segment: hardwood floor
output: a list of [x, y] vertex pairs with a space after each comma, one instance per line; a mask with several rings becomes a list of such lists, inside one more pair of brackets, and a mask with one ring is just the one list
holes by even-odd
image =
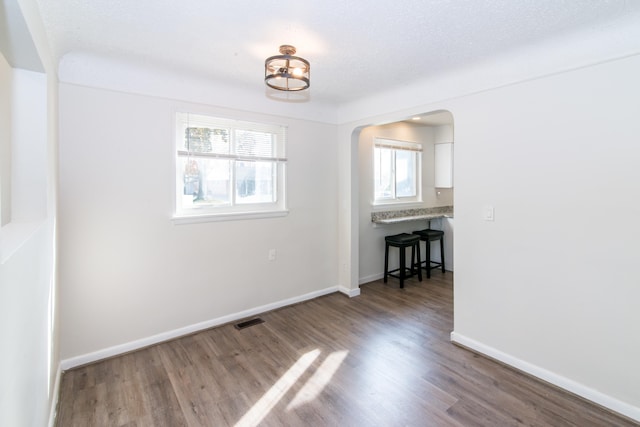
[[450, 343], [449, 334], [452, 329], [452, 273], [434, 273], [429, 281], [406, 280], [404, 289], [399, 289], [396, 280], [372, 282], [361, 287], [361, 296], [351, 299], [336, 293], [260, 315], [265, 322], [241, 330], [226, 325], [117, 357], [65, 372], [62, 379], [57, 420], [57, 426], [340, 426], [631, 426], [637, 425], [572, 395]]

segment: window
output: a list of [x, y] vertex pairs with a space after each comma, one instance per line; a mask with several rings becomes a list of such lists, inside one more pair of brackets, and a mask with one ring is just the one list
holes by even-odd
[[417, 143], [376, 138], [374, 142], [374, 204], [421, 202], [421, 167], [422, 145]]
[[176, 138], [177, 159], [176, 164], [176, 213], [178, 217], [207, 215], [224, 217], [229, 216], [285, 212], [285, 150], [286, 128], [282, 126], [232, 120], [187, 113], [177, 113]]

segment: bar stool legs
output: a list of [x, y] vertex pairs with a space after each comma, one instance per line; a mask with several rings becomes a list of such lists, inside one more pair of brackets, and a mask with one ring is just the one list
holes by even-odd
[[[385, 250], [384, 273], [384, 283], [387, 283], [387, 276], [398, 278], [400, 281], [400, 288], [404, 288], [404, 279], [414, 276], [417, 265], [417, 273], [419, 281], [422, 281], [420, 247], [420, 237], [416, 235], [403, 233], [385, 237]], [[391, 246], [399, 248], [399, 268], [393, 270], [389, 270], [388, 263], [389, 247]], [[411, 259], [410, 263], [409, 274], [407, 274], [406, 261], [406, 248], [411, 247]], [[399, 274], [392, 274], [397, 271]], [[417, 261], [415, 262], [417, 256]]]
[[[444, 238], [444, 232], [440, 230], [424, 229], [425, 230], [414, 231], [413, 234], [419, 236], [421, 240], [425, 241], [426, 245], [424, 267], [427, 273], [427, 278], [431, 278], [431, 270], [440, 267], [443, 274], [445, 272]], [[430, 242], [439, 240], [441, 258], [441, 262], [431, 261], [431, 255]]]

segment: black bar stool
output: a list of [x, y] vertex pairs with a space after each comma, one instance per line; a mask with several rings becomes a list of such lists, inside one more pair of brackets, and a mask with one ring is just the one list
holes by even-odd
[[[404, 288], [404, 278], [412, 277], [415, 273], [414, 269], [417, 265], [417, 273], [419, 281], [422, 281], [420, 249], [420, 237], [416, 235], [405, 233], [395, 235], [385, 236], [385, 253], [384, 276], [384, 283], [387, 283], [387, 276], [398, 278], [400, 281], [400, 288]], [[388, 268], [388, 255], [390, 246], [399, 248], [399, 268], [389, 271]], [[411, 263], [410, 270], [406, 268], [406, 256], [405, 252], [408, 247], [412, 247], [411, 256]], [[414, 265], [414, 260], [417, 254], [417, 261]], [[398, 272], [398, 275], [393, 273]], [[410, 272], [407, 274], [407, 270]]]
[[[429, 229], [423, 229], [425, 230], [414, 231], [413, 234], [419, 236], [420, 240], [426, 241], [426, 252], [425, 256], [424, 267], [427, 272], [427, 278], [431, 278], [431, 270], [440, 267], [443, 273], [445, 272], [444, 238], [444, 231]], [[430, 242], [439, 240], [440, 245], [441, 262], [436, 262], [431, 260]]]

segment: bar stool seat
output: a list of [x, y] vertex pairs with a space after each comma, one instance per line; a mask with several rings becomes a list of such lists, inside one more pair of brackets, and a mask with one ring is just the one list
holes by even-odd
[[[420, 249], [420, 237], [416, 235], [406, 233], [402, 233], [394, 235], [385, 236], [385, 253], [384, 276], [384, 283], [387, 283], [387, 276], [398, 278], [400, 281], [400, 288], [404, 288], [404, 280], [414, 275], [416, 269], [419, 281], [422, 281]], [[399, 268], [389, 271], [388, 266], [389, 246], [399, 248]], [[406, 268], [406, 248], [412, 248], [411, 255], [410, 268]], [[414, 261], [417, 255], [417, 260], [414, 265]], [[392, 273], [398, 272], [397, 275]]]
[[[414, 231], [413, 234], [419, 236], [420, 240], [426, 241], [426, 251], [424, 263], [424, 268], [427, 273], [427, 278], [431, 278], [431, 270], [440, 267], [443, 273], [445, 272], [444, 238], [444, 232], [440, 230], [428, 229]], [[440, 246], [441, 262], [436, 262], [431, 260], [430, 241], [440, 241]]]

